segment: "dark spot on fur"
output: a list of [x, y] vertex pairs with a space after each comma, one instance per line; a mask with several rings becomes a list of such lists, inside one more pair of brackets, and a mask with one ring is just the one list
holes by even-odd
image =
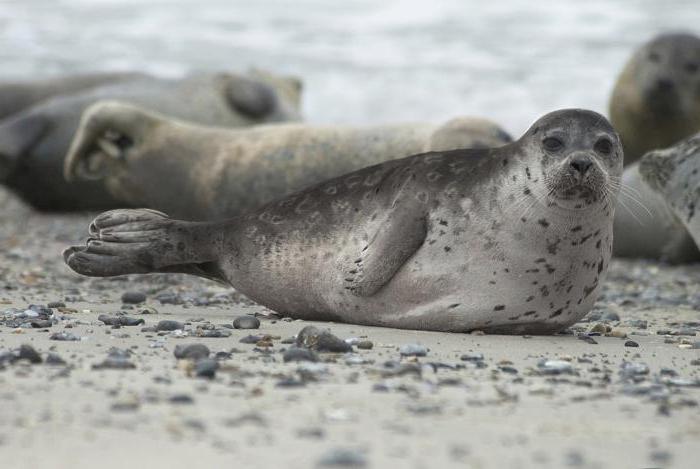
[[581, 230], [582, 228], [581, 224], [576, 226], [571, 229], [571, 232], [577, 232]]
[[455, 308], [461, 305], [458, 302], [457, 304], [453, 304], [448, 307], [451, 309]]
[[552, 313], [549, 317], [550, 319], [558, 316], [562, 314], [563, 310], [564, 309], [560, 308]]
[[445, 246], [444, 249], [445, 252], [449, 252], [451, 251], [451, 247], [447, 246]]
[[543, 218], [538, 220], [538, 223], [545, 228], [549, 227], [550, 223], [545, 219]]
[[528, 302], [532, 301], [535, 297], [531, 295], [530, 297], [529, 295], [525, 301]]
[[523, 192], [525, 195], [529, 195], [531, 192], [529, 188], [525, 188]]
[[497, 305], [492, 309], [495, 311], [501, 311], [505, 309], [505, 305]]
[[535, 311], [528, 311], [524, 313], [525, 316], [529, 316], [534, 314], [537, 312]]

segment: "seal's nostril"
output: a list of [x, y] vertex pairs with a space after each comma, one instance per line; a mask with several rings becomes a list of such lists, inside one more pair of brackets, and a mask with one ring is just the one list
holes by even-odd
[[674, 82], [670, 79], [664, 78], [660, 79], [658, 79], [656, 83], [656, 88], [661, 91], [669, 91], [673, 89], [675, 85], [674, 86]]
[[586, 157], [575, 157], [571, 160], [570, 164], [573, 169], [582, 175], [585, 175], [586, 173], [592, 165], [592, 161]]

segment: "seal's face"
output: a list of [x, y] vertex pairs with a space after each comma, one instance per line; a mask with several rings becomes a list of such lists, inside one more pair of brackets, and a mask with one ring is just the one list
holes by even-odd
[[616, 193], [617, 181], [621, 175], [623, 154], [619, 138], [607, 119], [601, 115], [591, 111], [573, 109], [553, 112], [538, 120], [524, 136], [528, 148], [540, 156], [540, 162], [546, 196], [549, 201], [564, 208], [573, 209], [581, 209], [586, 208]]
[[639, 171], [642, 178], [652, 189], [663, 195], [678, 216], [682, 218], [685, 223], [698, 223], [695, 219], [697, 210], [696, 205], [700, 204], [700, 134], [667, 149], [651, 151], [643, 156], [639, 165]]
[[634, 57], [637, 70], [635, 75], [647, 107], [656, 113], [671, 117], [689, 116], [695, 110], [700, 109], [700, 38], [689, 34], [669, 34], [659, 36], [641, 48]]

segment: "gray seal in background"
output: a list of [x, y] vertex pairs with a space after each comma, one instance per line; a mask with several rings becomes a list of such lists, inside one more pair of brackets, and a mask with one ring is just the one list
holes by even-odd
[[576, 322], [591, 309], [599, 293], [611, 256], [615, 190], [609, 181], [622, 175], [622, 149], [617, 135], [603, 115], [577, 109], [553, 112], [539, 119], [517, 142], [498, 148], [425, 153], [364, 168], [282, 198], [244, 216], [216, 222], [180, 222], [153, 210], [116, 210], [99, 215], [90, 226], [87, 244], [68, 248], [63, 255], [70, 268], [83, 275], [102, 276], [155, 272], [188, 272], [225, 281], [250, 298], [289, 317], [311, 320], [328, 320], [375, 326], [458, 332], [480, 329], [493, 333], [552, 333]]
[[75, 181], [69, 184], [63, 177], [64, 159], [84, 110], [92, 104], [106, 98], [118, 99], [143, 106], [177, 118], [206, 125], [226, 127], [239, 127], [267, 123], [299, 120], [299, 98], [301, 89], [299, 80], [254, 70], [246, 74], [226, 73], [199, 73], [180, 79], [166, 79], [143, 77], [97, 87], [70, 95], [58, 96], [35, 105], [0, 121], [0, 182], [37, 209], [57, 211], [113, 208], [124, 205], [106, 191], [103, 185], [88, 181]]
[[242, 129], [221, 129], [188, 124], [130, 105], [117, 102], [100, 102], [86, 111], [66, 159], [66, 179], [95, 180], [103, 184], [113, 197], [127, 206], [145, 207], [167, 212], [173, 216], [193, 220], [212, 220], [240, 215], [287, 194], [336, 176], [385, 161], [431, 150], [450, 150], [460, 148], [484, 148], [500, 146], [511, 141], [510, 137], [493, 122], [476, 118], [455, 118], [442, 125], [419, 123], [360, 127], [299, 124], [268, 125]]

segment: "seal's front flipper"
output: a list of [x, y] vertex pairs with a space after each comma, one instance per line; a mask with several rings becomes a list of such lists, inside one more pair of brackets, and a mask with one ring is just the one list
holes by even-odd
[[345, 288], [357, 295], [367, 297], [376, 293], [389, 282], [399, 269], [418, 249], [424, 242], [427, 230], [425, 215], [421, 210], [411, 210], [406, 207], [401, 207], [392, 211], [371, 238], [345, 275]]
[[35, 114], [21, 113], [0, 121], [0, 180], [2, 180], [13, 171], [22, 155], [26, 154], [39, 140], [49, 128], [49, 119], [44, 116]]
[[160, 121], [160, 116], [135, 106], [115, 101], [102, 101], [94, 104], [84, 111], [64, 163], [64, 176], [69, 182], [78, 179], [92, 180], [104, 178], [115, 166], [124, 165], [128, 156], [128, 152], [136, 145], [143, 140], [143, 136], [149, 133]]
[[197, 274], [209, 278], [221, 279], [215, 264], [218, 252], [217, 230], [212, 230], [212, 224], [173, 220], [163, 213], [147, 209], [115, 210], [103, 213], [92, 222], [89, 228], [90, 237], [84, 246], [73, 246], [64, 251], [64, 259], [70, 268], [83, 275], [102, 277], [130, 274], [158, 272], [177, 272]]

